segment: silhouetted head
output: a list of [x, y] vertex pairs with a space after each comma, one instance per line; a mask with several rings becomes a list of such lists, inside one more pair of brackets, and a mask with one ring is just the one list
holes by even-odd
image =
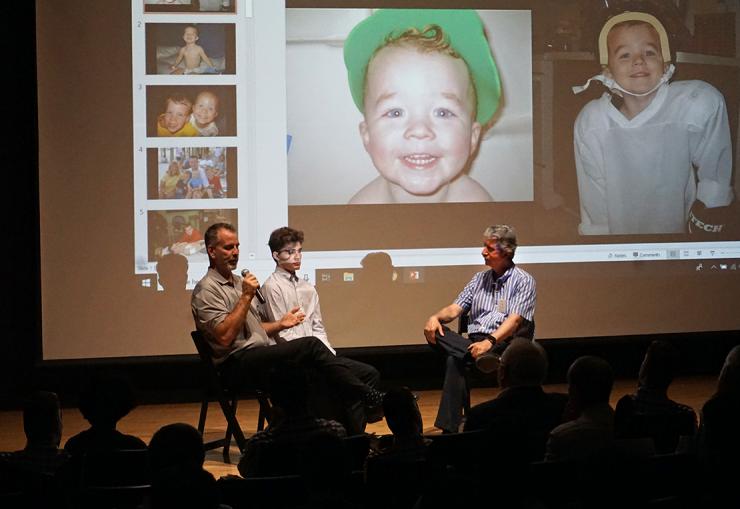
[[594, 356], [582, 356], [575, 360], [570, 367], [567, 374], [570, 399], [582, 410], [600, 404], [608, 404], [613, 384], [613, 373], [611, 367], [604, 359]]
[[153, 473], [167, 468], [189, 466], [196, 468], [202, 468], [205, 460], [205, 453], [203, 447], [203, 440], [199, 431], [191, 425], [184, 423], [173, 423], [162, 427], [154, 433], [148, 446], [149, 452], [150, 465]]
[[393, 283], [394, 279], [394, 268], [392, 259], [388, 253], [382, 252], [370, 252], [361, 261], [362, 270], [358, 274], [358, 278], [359, 282], [372, 283], [379, 286], [386, 286]]
[[407, 386], [389, 389], [383, 397], [383, 410], [387, 424], [389, 428], [394, 436], [406, 437], [417, 436], [423, 434], [423, 423], [421, 414], [417, 404], [416, 398]]
[[678, 368], [679, 360], [678, 352], [672, 344], [663, 340], [654, 340], [649, 346], [647, 350], [639, 372], [639, 387], [661, 391], [666, 391], [673, 380]]
[[542, 346], [526, 338], [514, 338], [502, 355], [498, 370], [498, 379], [501, 387], [540, 386], [544, 381], [547, 374], [548, 364], [547, 356]]
[[163, 287], [165, 291], [170, 291], [185, 290], [188, 276], [188, 262], [186, 257], [179, 254], [170, 253], [165, 255], [157, 262], [156, 269], [158, 274], [159, 284]]
[[104, 374], [92, 376], [88, 381], [87, 384], [82, 390], [79, 397], [79, 409], [85, 419], [94, 427], [107, 428], [115, 428], [117, 422], [131, 411], [135, 406], [133, 390], [128, 381], [122, 377]]
[[44, 391], [35, 391], [25, 401], [23, 407], [23, 424], [28, 446], [51, 446], [58, 447], [61, 439], [62, 431], [62, 424], [59, 399], [55, 393]]

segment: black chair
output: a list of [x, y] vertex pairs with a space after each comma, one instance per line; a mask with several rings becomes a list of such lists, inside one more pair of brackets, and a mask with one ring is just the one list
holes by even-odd
[[99, 508], [134, 509], [140, 507], [148, 495], [151, 489], [151, 479], [147, 449], [133, 449], [129, 450], [109, 450], [95, 451], [86, 453], [82, 459], [82, 467], [80, 483], [80, 505], [85, 508]]
[[221, 502], [228, 505], [234, 509], [246, 509], [258, 507], [282, 508], [287, 507], [294, 507], [304, 502], [308, 496], [304, 483], [299, 475], [287, 475], [283, 476], [259, 477], [250, 477], [244, 478], [233, 476], [222, 477], [216, 482], [221, 496]]
[[366, 434], [351, 435], [342, 439], [342, 440], [349, 463], [349, 467], [351, 471], [363, 470], [369, 452], [372, 435], [364, 433]]
[[271, 407], [266, 393], [257, 389], [250, 392], [245, 388], [228, 388], [222, 383], [220, 374], [213, 360], [211, 348], [200, 331], [192, 331], [191, 335], [206, 375], [207, 381], [202, 401], [197, 429], [203, 436], [211, 392], [214, 393], [227, 422], [227, 429], [223, 438], [204, 442], [205, 451], [223, 447], [223, 458], [225, 463], [230, 463], [229, 451], [232, 435], [235, 439], [240, 452], [244, 451], [246, 439], [242, 429], [236, 417], [236, 413], [239, 396], [256, 398], [259, 403], [259, 409], [257, 425], [257, 431], [262, 431], [269, 418]]

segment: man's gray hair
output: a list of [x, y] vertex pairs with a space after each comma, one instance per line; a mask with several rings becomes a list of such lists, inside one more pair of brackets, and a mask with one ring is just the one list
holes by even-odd
[[544, 381], [547, 375], [548, 365], [547, 355], [543, 347], [537, 343], [525, 338], [515, 338], [511, 342], [502, 355], [499, 369], [503, 369], [506, 374], [507, 386], [511, 387], [526, 386], [540, 386]]
[[508, 258], [513, 258], [517, 247], [517, 237], [514, 228], [508, 225], [501, 224], [490, 226], [485, 230], [483, 235], [486, 240], [494, 239], [497, 243], [497, 248], [501, 250]]

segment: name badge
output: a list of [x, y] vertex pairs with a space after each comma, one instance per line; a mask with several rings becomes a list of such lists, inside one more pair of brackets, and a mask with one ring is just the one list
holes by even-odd
[[505, 299], [499, 299], [497, 306], [497, 311], [501, 313], [505, 313], [506, 311], [506, 303]]

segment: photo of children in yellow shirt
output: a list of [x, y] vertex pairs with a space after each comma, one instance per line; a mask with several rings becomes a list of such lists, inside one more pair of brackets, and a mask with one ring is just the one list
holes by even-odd
[[157, 136], [171, 136], [178, 137], [197, 136], [198, 132], [190, 123], [189, 121], [192, 110], [192, 102], [186, 96], [179, 94], [173, 94], [166, 99], [164, 113], [160, 114], [157, 121]]

